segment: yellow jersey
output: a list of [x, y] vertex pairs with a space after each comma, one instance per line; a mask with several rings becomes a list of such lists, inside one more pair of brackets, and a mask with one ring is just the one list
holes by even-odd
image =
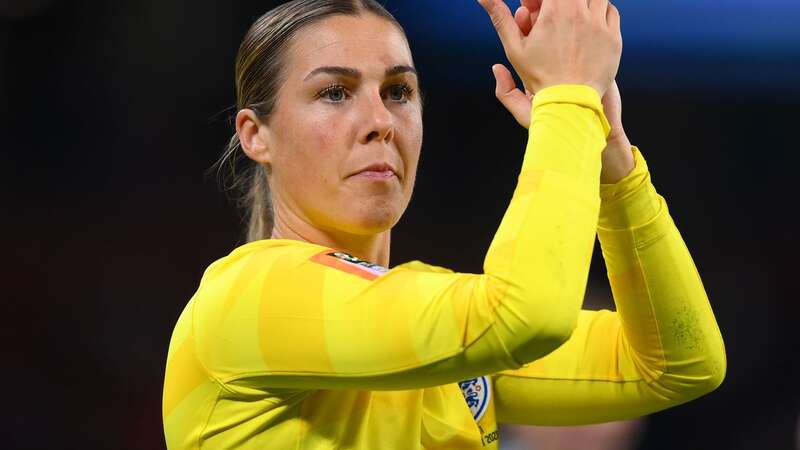
[[[458, 273], [416, 261], [385, 269], [333, 249], [293, 240], [263, 240], [245, 244], [211, 265], [178, 320], [170, 342], [163, 398], [163, 419], [168, 449], [498, 449], [497, 423], [560, 424], [590, 423], [634, 417], [682, 403], [712, 390], [723, 380], [726, 362], [722, 340], [698, 274], [663, 200], [652, 186], [645, 161], [634, 147], [636, 166], [632, 173], [615, 185], [600, 185], [601, 155], [609, 128], [597, 92], [585, 86], [554, 86], [535, 95], [528, 143], [516, 190], [486, 256], [483, 274]], [[595, 235], [599, 235], [617, 311], [581, 311]]]

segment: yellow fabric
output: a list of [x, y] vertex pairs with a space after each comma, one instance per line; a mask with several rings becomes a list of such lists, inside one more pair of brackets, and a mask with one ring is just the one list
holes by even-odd
[[601, 185], [602, 204], [598, 226], [598, 234], [617, 311], [581, 311], [576, 328], [569, 341], [552, 353], [519, 369], [500, 372], [494, 376], [497, 417], [499, 422], [545, 425], [575, 425], [633, 418], [683, 403], [713, 390], [722, 382], [727, 367], [723, 341], [701, 281], [690, 255], [668, 212], [664, 199], [654, 190], [646, 163], [638, 149], [634, 147], [635, 167], [632, 173], [614, 185]]
[[[528, 145], [515, 194], [486, 255], [483, 274], [458, 273], [414, 261], [384, 272], [316, 245], [290, 240], [258, 241], [242, 246], [209, 267], [175, 327], [168, 355], [163, 402], [165, 435], [169, 449], [497, 449], [497, 421], [558, 423], [605, 420], [666, 407], [689, 398], [720, 381], [725, 368], [721, 340], [698, 277], [661, 200], [654, 213], [640, 197], [654, 196], [642, 157], [635, 171], [618, 185], [599, 187], [600, 157], [609, 128], [597, 92], [584, 86], [557, 86], [543, 90], [535, 97]], [[601, 241], [620, 313], [580, 311], [599, 216]]]

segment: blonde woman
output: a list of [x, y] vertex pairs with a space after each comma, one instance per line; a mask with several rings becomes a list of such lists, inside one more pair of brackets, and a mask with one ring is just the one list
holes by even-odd
[[[544, 0], [540, 7], [529, 4], [516, 19], [501, 0], [480, 0], [495, 25], [509, 59], [535, 97], [532, 101], [512, 86], [508, 72], [496, 67], [499, 98], [529, 127], [530, 136], [514, 194], [486, 256], [483, 274], [457, 273], [417, 261], [389, 268], [390, 233], [411, 199], [422, 140], [422, 106], [418, 78], [403, 28], [374, 0], [307, 0], [288, 2], [257, 19], [244, 38], [236, 60], [237, 101], [236, 134], [224, 158], [233, 168], [239, 155], [247, 156], [250, 169], [231, 173], [246, 192], [250, 242], [210, 265], [175, 327], [169, 349], [163, 400], [164, 427], [169, 448], [244, 449], [498, 449], [497, 423], [564, 424], [592, 423], [637, 416], [676, 405], [711, 391], [721, 382], [725, 371], [724, 347], [699, 277], [662, 198], [653, 189], [642, 154], [630, 147], [605, 149], [613, 131], [600, 100], [611, 94], [621, 52], [618, 11], [606, 0]], [[599, 233], [618, 312], [581, 310], [595, 233]]]

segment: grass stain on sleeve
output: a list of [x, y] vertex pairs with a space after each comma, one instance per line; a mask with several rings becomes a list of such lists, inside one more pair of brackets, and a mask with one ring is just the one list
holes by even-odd
[[704, 336], [697, 317], [695, 311], [684, 304], [673, 319], [671, 325], [671, 333], [676, 342], [688, 350], [694, 350], [700, 347], [704, 344]]

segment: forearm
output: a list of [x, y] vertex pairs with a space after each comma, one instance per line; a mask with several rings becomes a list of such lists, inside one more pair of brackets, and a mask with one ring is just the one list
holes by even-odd
[[484, 266], [489, 288], [495, 291], [489, 298], [497, 298], [495, 330], [518, 363], [528, 362], [550, 352], [568, 337], [575, 325], [585, 289], [599, 209], [599, 191], [600, 157], [608, 128], [597, 93], [586, 87], [560, 87], [543, 90], [535, 97], [529, 139], [517, 190], [487, 254]]
[[642, 374], [662, 396], [681, 402], [701, 395], [715, 388], [724, 378], [726, 362], [723, 342], [705, 291], [690, 254], [670, 216], [665, 202], [651, 184], [645, 161], [637, 151], [637, 168], [618, 184], [601, 186], [602, 202], [598, 232], [614, 298], [623, 328], [623, 338]]
[[725, 371], [725, 357], [723, 343], [701, 282], [688, 251], [670, 217], [664, 201], [652, 188], [644, 159], [634, 150], [638, 164], [630, 174], [617, 183], [600, 186], [602, 202], [598, 231], [618, 312], [584, 311], [571, 338], [554, 352], [520, 369], [501, 372], [495, 376], [498, 421], [502, 422], [547, 425], [574, 425], [632, 418], [671, 407], [707, 393], [721, 382]]

